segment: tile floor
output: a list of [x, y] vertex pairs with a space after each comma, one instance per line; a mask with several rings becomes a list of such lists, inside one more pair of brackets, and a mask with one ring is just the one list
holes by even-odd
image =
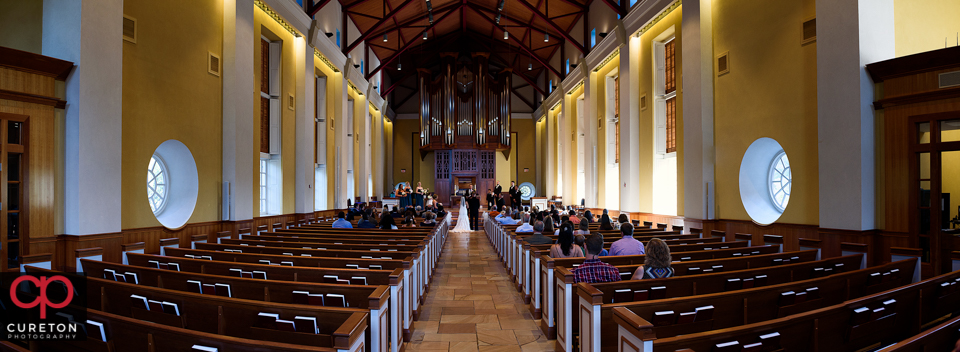
[[407, 351], [436, 350], [456, 352], [485, 351], [555, 351], [555, 341], [547, 339], [539, 330], [539, 320], [534, 320], [512, 280], [508, 276], [495, 251], [482, 231], [469, 233], [451, 233], [444, 248], [428, 293], [421, 308], [420, 320], [413, 322], [413, 338], [405, 347]]

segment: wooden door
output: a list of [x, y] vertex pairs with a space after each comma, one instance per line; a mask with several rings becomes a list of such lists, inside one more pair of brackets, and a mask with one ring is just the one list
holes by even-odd
[[910, 223], [911, 233], [918, 240], [918, 245], [922, 250], [922, 262], [932, 270], [933, 276], [952, 271], [950, 256], [953, 246], [955, 229], [960, 225], [960, 112], [946, 113], [918, 116], [911, 118], [912, 139], [910, 149], [911, 177], [912, 183], [910, 187], [911, 215]]

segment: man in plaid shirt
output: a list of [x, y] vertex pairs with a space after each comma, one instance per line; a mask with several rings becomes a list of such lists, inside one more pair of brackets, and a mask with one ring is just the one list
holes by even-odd
[[603, 239], [602, 235], [595, 233], [585, 241], [586, 253], [585, 261], [580, 266], [573, 270], [575, 282], [582, 282], [591, 283], [620, 281], [621, 279], [618, 269], [611, 265], [600, 261], [598, 255], [603, 249]]

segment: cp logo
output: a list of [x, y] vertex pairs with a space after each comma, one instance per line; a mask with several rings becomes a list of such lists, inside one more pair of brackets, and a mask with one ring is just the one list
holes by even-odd
[[[16, 306], [25, 309], [29, 309], [40, 305], [40, 319], [46, 319], [46, 307], [57, 309], [65, 307], [72, 301], [73, 295], [73, 286], [71, 282], [63, 276], [57, 275], [50, 277], [20, 276], [12, 282], [10, 290], [11, 299]], [[28, 281], [40, 288], [40, 294], [38, 298], [33, 301], [28, 303], [24, 303], [19, 300], [16, 294], [16, 287], [23, 281]], [[67, 295], [63, 302], [54, 303], [49, 300], [47, 296], [47, 288], [50, 283], [56, 281], [63, 282], [67, 290]]]

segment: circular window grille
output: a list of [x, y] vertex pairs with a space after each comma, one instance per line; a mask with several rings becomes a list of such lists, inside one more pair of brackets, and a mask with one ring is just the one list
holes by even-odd
[[164, 209], [166, 203], [169, 179], [166, 167], [161, 159], [157, 155], [153, 155], [150, 160], [148, 167], [147, 184], [148, 198], [151, 208], [154, 214], [160, 214]]
[[519, 190], [521, 194], [521, 199], [524, 200], [528, 200], [536, 194], [534, 185], [528, 182], [524, 182], [519, 186]]
[[774, 158], [771, 164], [769, 173], [770, 197], [775, 207], [782, 212], [788, 204], [790, 196], [792, 184], [792, 175], [789, 161], [785, 153], [781, 151]]

